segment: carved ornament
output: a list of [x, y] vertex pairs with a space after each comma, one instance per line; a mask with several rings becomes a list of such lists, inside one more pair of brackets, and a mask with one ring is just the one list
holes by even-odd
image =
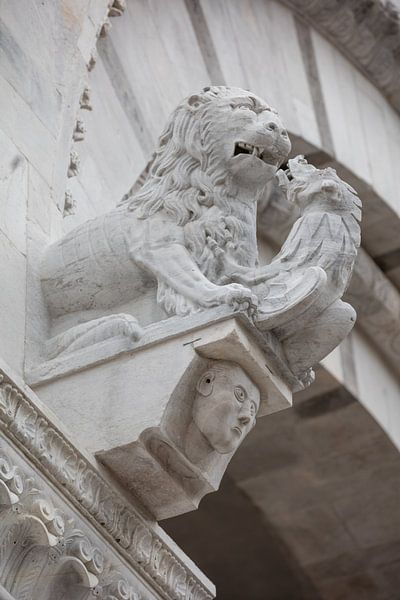
[[140, 600], [140, 596], [109, 562], [85, 533], [76, 527], [72, 518], [55, 507], [52, 501], [40, 488], [31, 473], [27, 474], [22, 468], [14, 464], [3, 449], [0, 453], [0, 536], [1, 540], [0, 553], [0, 580], [9, 593], [20, 600], [53, 600], [69, 598], [73, 600], [86, 600], [94, 595], [105, 600]]

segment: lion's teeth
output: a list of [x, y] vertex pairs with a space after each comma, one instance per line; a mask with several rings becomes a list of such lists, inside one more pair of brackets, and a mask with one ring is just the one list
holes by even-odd
[[237, 147], [241, 149], [254, 156], [260, 157], [262, 155], [263, 149], [254, 145], [242, 142], [237, 142]]

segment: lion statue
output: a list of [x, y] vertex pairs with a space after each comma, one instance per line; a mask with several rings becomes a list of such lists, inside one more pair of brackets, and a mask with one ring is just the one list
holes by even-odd
[[[189, 315], [208, 308], [224, 305], [247, 312], [260, 334], [268, 336], [271, 330], [279, 344], [292, 375], [300, 385], [311, 383], [313, 374], [311, 367], [329, 353], [352, 329], [356, 317], [354, 309], [341, 300], [350, 279], [360, 241], [361, 204], [354, 190], [339, 178], [333, 169], [318, 170], [301, 157], [289, 160], [287, 174], [279, 168], [287, 159], [291, 147], [288, 135], [276, 111], [256, 95], [238, 88], [211, 86], [184, 100], [172, 114], [160, 139], [144, 182], [126, 195], [115, 209], [80, 226], [47, 249], [42, 268], [42, 286], [52, 323], [51, 336], [47, 343], [47, 355], [50, 359], [116, 336], [127, 336], [134, 340], [140, 339], [146, 326], [169, 317]], [[280, 252], [270, 264], [259, 267], [256, 231], [257, 203], [263, 198], [267, 184], [276, 176], [286, 195], [298, 207], [300, 214]]]
[[144, 326], [172, 315], [188, 315], [207, 308], [225, 304], [255, 314], [258, 299], [249, 287], [227, 280], [222, 255], [233, 264], [251, 270], [257, 267], [258, 256], [256, 233], [257, 202], [261, 197], [267, 184], [287, 157], [291, 147], [288, 135], [276, 111], [256, 95], [238, 88], [211, 86], [184, 100], [172, 114], [162, 135], [146, 180], [139, 191], [124, 198], [115, 209], [76, 228], [48, 248], [42, 266], [42, 287], [52, 322], [52, 336], [48, 344], [48, 358], [84, 347], [116, 335], [127, 335], [134, 339], [140, 338]]

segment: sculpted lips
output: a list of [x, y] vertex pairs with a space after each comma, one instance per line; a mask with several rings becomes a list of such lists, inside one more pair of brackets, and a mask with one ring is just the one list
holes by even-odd
[[262, 146], [258, 146], [243, 142], [236, 142], [234, 150], [234, 156], [243, 155], [243, 154], [250, 155], [260, 159], [264, 162], [271, 165], [275, 166], [279, 166], [280, 162], [278, 158], [269, 152]]

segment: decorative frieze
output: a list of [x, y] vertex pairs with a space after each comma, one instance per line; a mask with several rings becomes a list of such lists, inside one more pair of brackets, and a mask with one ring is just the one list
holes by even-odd
[[110, 20], [107, 18], [101, 27], [99, 36], [102, 38], [107, 36], [112, 26]]
[[97, 51], [98, 50], [94, 49], [91, 54], [89, 60], [87, 64], [87, 69], [90, 73], [92, 71], [96, 64], [97, 60]]
[[67, 514], [55, 506], [51, 498], [42, 489], [31, 472], [26, 472], [23, 467], [13, 464], [12, 459], [3, 448], [0, 452], [0, 542], [1, 550], [0, 581], [13, 597], [20, 599], [26, 598], [29, 590], [29, 600], [62, 600], [68, 592], [68, 597], [83, 600], [92, 594], [104, 600], [114, 598], [137, 600], [141, 599], [134, 586], [123, 579], [118, 570], [107, 561], [102, 553], [85, 533], [77, 527], [72, 516]]
[[[163, 597], [175, 600], [188, 600], [194, 598], [209, 600], [213, 596], [166, 544], [103, 478], [84, 457], [45, 416], [25, 394], [12, 383], [5, 373], [0, 372], [0, 426], [4, 433], [22, 449], [26, 456], [42, 470], [58, 488], [99, 530], [107, 541], [111, 541], [118, 550], [130, 563]], [[38, 526], [51, 548], [58, 548], [57, 536], [65, 525], [65, 519], [52, 507], [46, 505], [38, 494], [29, 500], [29, 507], [34, 506], [34, 521], [40, 513], [44, 523]], [[24, 489], [25, 475], [5, 462], [0, 468], [5, 475], [0, 491], [10, 509], [19, 503], [19, 493]], [[69, 538], [69, 551], [77, 553], [88, 572], [88, 582], [94, 582], [102, 563], [100, 556], [85, 545], [84, 537]], [[117, 584], [110, 582], [109, 586], [119, 586], [121, 600], [124, 598], [125, 583]]]

